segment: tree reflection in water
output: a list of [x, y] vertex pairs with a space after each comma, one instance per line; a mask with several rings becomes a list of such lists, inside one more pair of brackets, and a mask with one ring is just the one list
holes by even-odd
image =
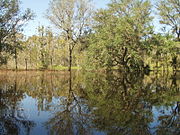
[[[0, 134], [3, 135], [12, 135], [25, 134], [29, 134], [32, 127], [35, 126], [35, 125], [36, 124], [29, 120], [27, 120], [25, 115], [23, 112], [23, 108], [20, 108], [19, 105], [24, 96], [24, 92], [17, 88], [17, 81], [16, 76], [14, 82], [14, 83], [9, 86], [8, 84], [9, 83], [4, 80], [0, 80], [1, 81], [0, 85]], [[3, 83], [2, 81], [5, 81], [5, 82]], [[7, 84], [4, 85], [4, 84], [5, 83], [7, 83]]]
[[[43, 72], [31, 74], [27, 72], [26, 74], [19, 73], [15, 73], [12, 80], [12, 76], [6, 75], [0, 78], [0, 93], [1, 91], [0, 100], [1, 105], [0, 112], [0, 127], [1, 131], [0, 134], [23, 134], [22, 131], [31, 134], [30, 131], [36, 128], [36, 121], [32, 122], [28, 118], [24, 116], [24, 111], [20, 104], [27, 97], [23, 95], [29, 96], [37, 101], [36, 107], [38, 112], [46, 112], [52, 116], [44, 118], [45, 123], [43, 123], [46, 129], [48, 134], [57, 135], [55, 134], [74, 135], [76, 134], [81, 135], [101, 134], [116, 135], [155, 135], [153, 134], [162, 135], [178, 135], [180, 132], [180, 105], [179, 101], [180, 97], [179, 84], [179, 77], [178, 73], [174, 75], [166, 74], [156, 74], [152, 73], [148, 76], [141, 73], [121, 73], [114, 71], [109, 73], [76, 73], [70, 74], [58, 72], [49, 73]], [[46, 131], [42, 127], [41, 130]], [[57, 103], [54, 99], [58, 101]]]
[[61, 111], [55, 113], [54, 117], [49, 120], [46, 124], [47, 128], [51, 129], [50, 130], [50, 134], [73, 135], [73, 134], [82, 135], [86, 135], [91, 134], [89, 122], [90, 113], [87, 106], [84, 101], [85, 100], [77, 95], [76, 96], [76, 91], [73, 90], [72, 85], [72, 74], [70, 71], [69, 82], [68, 80], [69, 86], [65, 91], [69, 91], [66, 93], [68, 93], [66, 97], [64, 97], [61, 101], [61, 105], [59, 106], [62, 106]]
[[[180, 134], [179, 113], [177, 113], [177, 109], [170, 114], [170, 119], [173, 119], [173, 121], [169, 127], [164, 127], [163, 123], [167, 123], [169, 118], [163, 120], [159, 118], [160, 126], [157, 122], [154, 128], [150, 125], [155, 121], [154, 116], [162, 117], [153, 111], [153, 107], [158, 108], [159, 106], [170, 107], [174, 107], [180, 96], [179, 86], [172, 87], [171, 83], [166, 81], [167, 78], [162, 78], [162, 76], [151, 76], [151, 78], [147, 77], [142, 74], [125, 74], [112, 73], [105, 75], [89, 74], [86, 81], [86, 87], [85, 91], [87, 96], [86, 97], [89, 106], [92, 107], [93, 121], [92, 119], [93, 126], [108, 133], [109, 135], [120, 134], [126, 135], [131, 134], [135, 135], [138, 134], [144, 135], [151, 134], [155, 134], [156, 130], [158, 134], [164, 135], [166, 130], [168, 130], [168, 134]], [[167, 115], [165, 112], [163, 116]]]

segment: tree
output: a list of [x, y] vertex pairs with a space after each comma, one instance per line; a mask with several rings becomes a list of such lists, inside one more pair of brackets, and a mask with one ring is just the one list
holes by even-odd
[[17, 33], [22, 30], [22, 28], [26, 22], [33, 18], [33, 15], [29, 8], [23, 13], [21, 13], [19, 5], [20, 5], [20, 1], [18, 0], [1, 0], [0, 3], [0, 59], [1, 57], [0, 62], [2, 64], [7, 62], [5, 61], [3, 61], [3, 56], [2, 52], [11, 52], [13, 47], [13, 45], [8, 42], [12, 36], [13, 35], [16, 33]]
[[[23, 62], [25, 59], [26, 66], [26, 70], [28, 68], [37, 68], [39, 65], [40, 58], [39, 53], [40, 48], [39, 45], [39, 37], [35, 35], [34, 35], [30, 37], [25, 41], [24, 46], [25, 44], [25, 48], [21, 56], [23, 59], [24, 57]], [[27, 65], [28, 65], [30, 66], [27, 67]]]
[[173, 34], [176, 34], [177, 38], [177, 41], [180, 41], [180, 1], [178, 0], [161, 0], [158, 5], [158, 11], [161, 18], [160, 23], [163, 24], [170, 26]]
[[12, 54], [15, 60], [15, 68], [17, 71], [18, 67], [18, 55], [19, 51], [22, 51], [23, 49], [22, 41], [23, 39], [23, 35], [19, 33], [15, 33], [15, 31], [12, 37], [12, 42], [13, 46], [12, 50]]
[[98, 11], [95, 17], [95, 20], [97, 24], [95, 27], [95, 33], [93, 34], [89, 49], [89, 53], [88, 58], [90, 62], [89, 63], [95, 64], [102, 67], [109, 68], [118, 67], [118, 68], [122, 67], [128, 70], [129, 68], [134, 69], [141, 70], [144, 66], [143, 60], [144, 56], [143, 55], [146, 51], [148, 47], [146, 40], [152, 32], [152, 27], [150, 24], [152, 17], [150, 16], [151, 10], [151, 6], [150, 2], [146, 0], [142, 1], [138, 0], [134, 1], [130, 0], [128, 1], [118, 0], [114, 0], [109, 5], [107, 9], [102, 9]]
[[171, 35], [163, 35], [159, 33], [157, 34], [152, 35], [152, 37], [148, 40], [151, 45], [151, 49], [150, 53], [149, 58], [152, 58], [152, 62], [155, 63], [156, 69], [157, 70], [159, 70], [160, 67], [163, 67], [164, 72], [166, 70], [164, 69], [169, 70], [169, 65], [171, 58], [175, 56], [174, 51], [175, 46], [176, 48], [176, 43], [177, 42], [173, 41], [173, 36]]
[[47, 47], [48, 42], [46, 40], [46, 28], [45, 30], [44, 26], [40, 26], [38, 29], [39, 35], [38, 39], [39, 38], [40, 53], [41, 66], [43, 66], [40, 68], [47, 69], [48, 68], [50, 61], [49, 63], [50, 58], [49, 60], [49, 55]]
[[50, 61], [51, 67], [52, 68], [55, 57], [54, 55], [55, 51], [55, 47], [54, 43], [55, 45], [55, 40], [52, 32], [50, 28], [47, 28], [46, 31], [46, 37], [48, 49], [48, 53]]
[[72, 62], [72, 56], [74, 48], [74, 47], [80, 43], [81, 43], [81, 37], [89, 33], [90, 29], [91, 20], [92, 12], [91, 8], [92, 8], [89, 0], [52, 0], [48, 11], [47, 18], [60, 30], [66, 41], [66, 45], [68, 45], [69, 55], [69, 69], [71, 72]]
[[[160, 23], [162, 24], [166, 24], [164, 25], [170, 26], [172, 34], [176, 35], [175, 40], [175, 42], [176, 40], [178, 45], [180, 41], [180, 1], [178, 0], [161, 0], [159, 4], [158, 3], [158, 8], [157, 8], [159, 12], [159, 14], [161, 18]], [[180, 49], [177, 44], [177, 47], [174, 47], [173, 52], [174, 50], [174, 56], [172, 58], [171, 65], [172, 65], [174, 70], [176, 71], [178, 67], [178, 61], [177, 63], [178, 59], [179, 49]]]

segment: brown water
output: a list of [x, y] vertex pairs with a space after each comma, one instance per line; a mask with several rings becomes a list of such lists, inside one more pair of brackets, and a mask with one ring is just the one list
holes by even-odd
[[33, 135], [157, 135], [180, 135], [180, 74], [178, 73], [174, 74], [152, 73], [149, 76], [138, 73], [129, 74], [114, 72], [108, 74], [102, 73], [89, 73], [73, 72], [71, 80], [71, 84], [68, 72], [0, 72], [0, 135], [24, 135], [28, 134]]

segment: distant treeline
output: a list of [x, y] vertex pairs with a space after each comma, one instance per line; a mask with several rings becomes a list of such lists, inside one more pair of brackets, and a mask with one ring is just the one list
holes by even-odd
[[[160, 0], [156, 3], [152, 2], [149, 0], [112, 0], [107, 6], [107, 8], [95, 10], [89, 0], [53, 0], [50, 2], [46, 17], [54, 24], [59, 31], [58, 35], [54, 33], [49, 27], [39, 26], [38, 28], [38, 34], [27, 38], [22, 33], [23, 26], [30, 20], [34, 18], [33, 12], [28, 8], [25, 12], [21, 12], [19, 0], [0, 0], [0, 64], [2, 69], [63, 69], [67, 66], [71, 71], [71, 67], [74, 67], [88, 69], [106, 69], [104, 70], [118, 69], [128, 71], [160, 70], [178, 70], [180, 66], [180, 4], [179, 0]], [[154, 18], [160, 18], [158, 25], [154, 26]]]

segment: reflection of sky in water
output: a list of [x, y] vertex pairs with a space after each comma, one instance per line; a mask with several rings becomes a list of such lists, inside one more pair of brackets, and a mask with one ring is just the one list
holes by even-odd
[[22, 108], [24, 108], [24, 113], [28, 115], [27, 118], [28, 119], [35, 122], [36, 124], [34, 128], [33, 126], [33, 130], [32, 128], [31, 134], [38, 135], [43, 134], [41, 135], [47, 134], [47, 131], [44, 126], [43, 123], [47, 121], [47, 120], [50, 116], [50, 112], [48, 112], [38, 111], [37, 104], [37, 100], [34, 99], [28, 96], [25, 97], [27, 98], [23, 99], [23, 100], [21, 104], [22, 104]]
[[[58, 111], [62, 111], [61, 107], [57, 108], [56, 108], [57, 106], [55, 105], [59, 104], [60, 100], [59, 98], [53, 98], [52, 103], [51, 101], [50, 106], [55, 106], [51, 108], [54, 111], [42, 111], [38, 110], [37, 105], [37, 100], [30, 97], [26, 95], [24, 99], [21, 102], [21, 106], [24, 112], [27, 119], [31, 121], [34, 121], [36, 124], [31, 131], [31, 134], [44, 134], [42, 135], [48, 134], [48, 130], [45, 127], [44, 123], [53, 116], [54, 113]], [[159, 106], [154, 106], [152, 107], [153, 119], [153, 123], [152, 121], [149, 125], [152, 134], [155, 134], [157, 126], [160, 124], [159, 120], [158, 120], [160, 116], [165, 115], [163, 114], [170, 115], [172, 110], [171, 107]], [[106, 135], [106, 132], [96, 130], [95, 128], [92, 132], [93, 134], [98, 135]], [[99, 108], [95, 107], [94, 106], [93, 110], [97, 110]], [[84, 108], [86, 108], [86, 105], [84, 105]], [[75, 131], [76, 133], [76, 129], [74, 129]], [[23, 135], [23, 132], [22, 133]]]
[[155, 106], [154, 106], [152, 107], [153, 117], [153, 121], [154, 122], [150, 123], [151, 133], [154, 134], [155, 134], [156, 130], [157, 130], [157, 126], [160, 125], [159, 117], [163, 115], [162, 114], [170, 115], [171, 114], [170, 111], [171, 111], [170, 107], [158, 106], [159, 107]]
[[[22, 109], [24, 114], [25, 114], [25, 118], [31, 121], [34, 121], [35, 123], [35, 128], [34, 126], [30, 133], [33, 135], [44, 135], [49, 134], [48, 129], [47, 130], [44, 124], [55, 114], [55, 113], [59, 111], [63, 111], [63, 110], [60, 105], [57, 107], [58, 103], [59, 105], [61, 100], [62, 99], [65, 97], [58, 98], [54, 98], [53, 96], [52, 102], [49, 104], [47, 105], [51, 106], [49, 111], [44, 111], [38, 110], [38, 103], [37, 99], [35, 99], [27, 95], [26, 95], [24, 99], [22, 100], [20, 104], [20, 108]], [[106, 133], [98, 131], [94, 129], [93, 131], [92, 129], [92, 134], [99, 135], [105, 135]], [[87, 105], [82, 105], [82, 109], [84, 108], [86, 110]], [[77, 132], [75, 128], [74, 127], [74, 131]], [[23, 130], [21, 133], [22, 134], [24, 134]], [[86, 112], [87, 114], [91, 112]], [[74, 113], [76, 113], [75, 110]]]

